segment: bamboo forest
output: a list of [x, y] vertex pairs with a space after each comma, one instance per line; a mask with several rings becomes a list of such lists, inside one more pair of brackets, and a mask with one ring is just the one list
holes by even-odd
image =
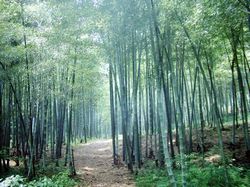
[[250, 187], [250, 5], [250, 0], [0, 0], [0, 187], [180, 187]]

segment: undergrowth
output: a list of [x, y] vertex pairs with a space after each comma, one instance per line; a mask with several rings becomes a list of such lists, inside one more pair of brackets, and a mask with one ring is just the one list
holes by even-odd
[[72, 187], [77, 185], [77, 181], [71, 178], [70, 179], [69, 173], [67, 168], [63, 166], [63, 160], [59, 160], [59, 166], [55, 166], [55, 163], [48, 160], [46, 161], [46, 165], [44, 168], [42, 164], [40, 164], [36, 165], [36, 176], [32, 181], [28, 181], [23, 175], [24, 171], [23, 167], [15, 167], [11, 168], [9, 172], [4, 176], [0, 179], [0, 187]]
[[[193, 162], [195, 158], [200, 159], [193, 155], [191, 155], [192, 159], [187, 159], [187, 164], [186, 179], [188, 187], [225, 187], [225, 179], [224, 174], [226, 169], [220, 165], [208, 164], [207, 162], [205, 165], [197, 164]], [[141, 187], [166, 187], [170, 186], [168, 177], [167, 176], [167, 170], [163, 169], [156, 168], [153, 162], [148, 161], [143, 169], [139, 171], [138, 175], [134, 177], [136, 181], [136, 186]], [[228, 165], [227, 170], [228, 173], [229, 187], [249, 187], [250, 183], [250, 171], [244, 168], [231, 165]], [[177, 185], [181, 187], [181, 173], [180, 168], [176, 168], [174, 172], [176, 177]]]
[[70, 178], [68, 172], [61, 172], [56, 175], [54, 175], [51, 177], [44, 176], [32, 181], [27, 181], [27, 179], [19, 175], [12, 175], [9, 177], [8, 177], [1, 182], [0, 183], [0, 187], [42, 187], [72, 187], [76, 185], [77, 184], [76, 181]]

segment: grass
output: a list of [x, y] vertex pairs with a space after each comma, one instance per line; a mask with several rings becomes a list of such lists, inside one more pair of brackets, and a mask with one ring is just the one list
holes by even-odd
[[[193, 164], [192, 165], [190, 161], [186, 173], [186, 179], [188, 187], [221, 187], [225, 186], [225, 179], [224, 175], [225, 171], [223, 167], [219, 165], [207, 164], [203, 167]], [[160, 169], [155, 167], [153, 162], [148, 162], [145, 168], [139, 171], [138, 175], [135, 176], [136, 186], [139, 187], [165, 187], [170, 186], [168, 177], [165, 169]], [[229, 187], [248, 187], [250, 183], [250, 171], [243, 168], [237, 167], [231, 165], [227, 167], [229, 183]], [[181, 172], [179, 168], [174, 171], [177, 183], [177, 186], [181, 186]]]
[[[186, 175], [187, 187], [221, 187], [225, 186], [225, 169], [221, 163], [208, 163], [202, 164], [202, 154], [195, 153], [190, 155], [186, 155], [186, 159], [187, 167]], [[250, 187], [250, 172], [249, 163], [245, 163], [245, 161], [243, 158], [245, 154], [245, 147], [243, 144], [243, 138], [242, 129], [236, 129], [237, 137], [238, 137], [237, 142], [239, 146], [233, 151], [229, 149], [225, 144], [224, 148], [224, 152], [226, 156], [226, 161], [228, 162], [227, 169], [229, 185], [231, 187]], [[144, 167], [139, 171], [138, 175], [135, 176], [136, 186], [141, 187], [163, 187], [170, 186], [168, 177], [166, 169], [158, 169], [155, 165], [153, 160], [144, 162]], [[218, 136], [215, 129], [206, 127], [205, 136], [207, 137], [205, 140], [206, 145], [209, 150], [206, 154], [207, 157], [214, 155], [219, 153], [219, 149], [216, 145]], [[231, 138], [231, 131], [233, 120], [233, 115], [229, 115], [224, 117], [224, 123], [228, 130], [229, 131], [223, 131], [223, 141], [230, 144]], [[180, 164], [178, 156], [175, 160], [176, 166], [177, 166], [174, 170], [174, 172], [178, 186], [182, 186], [181, 183], [181, 171]], [[236, 163], [236, 167], [229, 162], [232, 161], [232, 156], [235, 152], [238, 159], [243, 163]], [[241, 125], [242, 121], [239, 115], [239, 125]], [[248, 115], [248, 119], [250, 119], [250, 115]]]
[[[215, 164], [206, 162], [202, 166], [202, 156], [196, 153], [186, 156], [187, 166], [186, 176], [187, 186], [190, 187], [221, 187], [225, 186], [225, 168], [220, 164]], [[146, 162], [143, 169], [139, 171], [138, 175], [135, 176], [136, 186], [139, 187], [166, 187], [170, 186], [168, 177], [166, 169], [161, 169], [156, 167], [152, 160]], [[228, 174], [229, 187], [249, 187], [250, 183], [250, 170], [246, 168], [233, 166], [234, 165], [230, 164], [226, 167]], [[177, 166], [174, 171], [177, 183], [177, 186], [181, 186], [181, 170], [179, 161], [179, 157], [175, 161]]]

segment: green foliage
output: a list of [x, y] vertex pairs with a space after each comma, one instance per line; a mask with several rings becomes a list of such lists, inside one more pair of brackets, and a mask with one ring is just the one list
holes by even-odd
[[45, 187], [46, 186], [50, 187], [54, 185], [54, 184], [52, 180], [52, 179], [45, 177], [41, 178], [41, 179], [37, 181], [33, 181], [28, 184], [28, 186], [38, 186]]
[[161, 185], [165, 186], [167, 184], [167, 180], [168, 180], [165, 174], [164, 170], [156, 169], [144, 169], [146, 170], [141, 170], [136, 178], [136, 183], [138, 187], [146, 187], [161, 186]]
[[36, 173], [38, 177], [41, 177], [45, 175], [50, 178], [55, 175], [63, 171], [66, 171], [67, 169], [68, 168], [64, 166], [64, 161], [65, 160], [61, 159], [58, 161], [59, 165], [55, 167], [55, 162], [51, 160], [47, 159], [46, 158], [45, 163], [46, 163], [45, 168], [42, 161], [41, 161], [38, 166], [37, 164]]
[[[225, 168], [211, 164], [204, 167], [200, 167], [194, 164], [188, 167], [187, 174], [187, 183], [189, 187], [195, 187], [199, 186], [206, 187], [223, 187], [225, 184], [225, 177], [224, 179]], [[152, 164], [151, 167], [146, 167], [146, 169], [140, 171], [136, 178], [136, 186], [141, 187], [155, 187], [170, 186], [166, 171], [161, 169], [155, 168]], [[227, 168], [229, 181], [229, 187], [245, 187], [249, 186], [250, 182], [250, 171], [235, 166], [231, 166]], [[176, 170], [175, 175], [177, 176], [177, 180], [178, 186], [181, 186], [181, 174], [180, 170]], [[196, 158], [196, 155], [192, 155], [193, 158]]]
[[28, 187], [33, 187], [37, 186], [44, 187], [68, 187], [75, 186], [77, 184], [73, 179], [69, 178], [69, 174], [66, 172], [60, 172], [59, 174], [55, 175], [50, 178], [46, 177], [43, 177], [37, 180], [37, 181], [35, 180], [29, 183], [28, 182]]
[[[225, 179], [224, 175], [225, 171], [225, 168], [218, 166], [213, 165], [209, 165], [203, 168], [202, 168], [194, 166], [190, 167], [188, 172], [187, 179], [189, 186], [195, 187], [196, 186], [212, 186], [221, 187], [225, 185]], [[227, 169], [228, 172], [229, 186], [234, 187], [238, 187], [236, 186], [243, 187], [247, 187], [250, 181], [249, 180], [250, 173], [249, 171], [243, 175], [242, 174], [243, 169], [236, 167], [232, 166], [228, 168]]]
[[9, 177], [8, 177], [1, 182], [0, 181], [0, 186], [1, 186], [5, 187], [3, 186], [16, 187], [23, 187], [27, 185], [24, 185], [25, 181], [25, 178], [21, 177], [23, 176], [17, 175], [13, 175]]
[[19, 187], [38, 187], [36, 186], [43, 187], [72, 187], [76, 185], [77, 184], [74, 180], [70, 178], [68, 172], [61, 172], [56, 175], [55, 175], [50, 178], [46, 177], [42, 177], [36, 180], [29, 182], [23, 177], [19, 175], [13, 175], [9, 177], [8, 177], [0, 183], [0, 186]]

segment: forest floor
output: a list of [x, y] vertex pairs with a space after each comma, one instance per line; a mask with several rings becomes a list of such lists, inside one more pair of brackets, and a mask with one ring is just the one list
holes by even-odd
[[124, 165], [119, 167], [112, 165], [112, 140], [99, 140], [85, 144], [80, 145], [75, 147], [74, 157], [76, 170], [77, 174], [77, 178], [83, 182], [80, 186], [99, 187], [134, 187], [135, 185], [132, 174], [128, 170]]

